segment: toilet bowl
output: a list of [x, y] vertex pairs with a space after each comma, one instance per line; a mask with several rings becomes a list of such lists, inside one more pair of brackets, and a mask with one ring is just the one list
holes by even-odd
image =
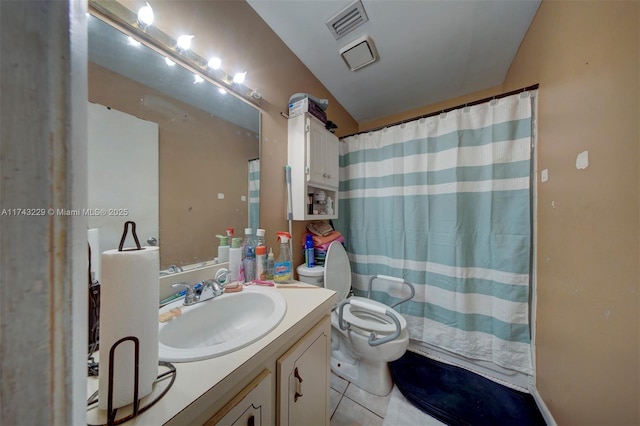
[[[331, 313], [332, 334], [331, 361], [331, 368], [334, 373], [346, 379], [367, 392], [380, 396], [387, 395], [392, 389], [393, 384], [387, 363], [401, 357], [406, 351], [409, 341], [406, 321], [403, 316], [387, 305], [364, 297], [348, 297], [351, 286], [351, 270], [347, 254], [342, 244], [335, 242], [328, 247], [324, 269], [324, 286], [337, 292], [338, 296], [338, 303]], [[411, 296], [400, 303], [410, 299], [414, 293], [413, 285], [403, 280], [384, 276], [377, 277], [408, 284], [412, 292]]]

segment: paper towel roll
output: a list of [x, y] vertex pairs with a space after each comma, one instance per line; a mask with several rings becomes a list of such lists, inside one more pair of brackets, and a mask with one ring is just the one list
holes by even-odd
[[87, 230], [88, 242], [91, 249], [91, 267], [90, 271], [94, 273], [92, 277], [100, 283], [100, 257], [99, 234], [99, 228], [92, 228]]
[[[159, 273], [159, 247], [144, 247], [144, 249], [128, 251], [109, 250], [102, 253], [101, 262], [102, 281], [101, 286], [99, 370], [99, 408], [107, 410], [108, 404], [109, 382], [109, 352], [113, 344], [124, 337], [133, 336], [139, 338], [139, 399], [152, 392], [152, 385], [158, 374], [158, 327]], [[114, 360], [113, 408], [131, 404], [134, 399], [134, 365], [135, 355], [133, 342], [125, 341], [116, 348]]]

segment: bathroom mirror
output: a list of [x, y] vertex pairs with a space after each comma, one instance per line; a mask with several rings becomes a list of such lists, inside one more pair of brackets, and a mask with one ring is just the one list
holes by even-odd
[[[226, 228], [232, 227], [242, 237], [245, 226], [258, 227], [259, 197], [260, 114], [256, 107], [230, 93], [222, 93], [218, 86], [205, 79], [197, 79], [193, 71], [166, 59], [170, 56], [154, 45], [153, 49], [130, 39], [129, 35], [95, 16], [88, 16], [89, 40], [89, 101], [157, 125], [157, 154], [144, 159], [140, 157], [131, 165], [111, 171], [121, 181], [138, 182], [146, 169], [144, 161], [158, 161], [158, 189], [135, 189], [140, 195], [133, 194], [131, 204], [138, 200], [152, 206], [149, 196], [156, 190], [160, 229], [155, 236], [152, 230], [138, 236], [144, 246], [148, 238], [156, 238], [160, 247], [160, 267], [165, 269], [172, 265], [183, 267], [209, 261], [217, 257], [217, 234], [224, 234]], [[90, 185], [90, 198], [99, 199], [108, 196], [109, 188], [96, 189]], [[129, 158], [123, 144], [114, 144], [118, 150], [116, 158]], [[135, 217], [123, 216], [117, 219], [123, 223], [127, 220], [141, 220]], [[116, 247], [105, 246], [101, 241], [100, 251]], [[113, 208], [134, 209], [118, 205]], [[91, 191], [106, 191], [97, 195]]]

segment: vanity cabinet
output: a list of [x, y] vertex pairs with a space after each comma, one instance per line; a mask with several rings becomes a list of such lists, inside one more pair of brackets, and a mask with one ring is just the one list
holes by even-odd
[[295, 345], [277, 361], [277, 371], [278, 425], [330, 425], [330, 396], [329, 392], [330, 372], [331, 327], [329, 317], [325, 317]]
[[[322, 122], [310, 114], [304, 114], [288, 119], [288, 163], [291, 169], [292, 208], [294, 220], [304, 220], [333, 219], [338, 217], [339, 156], [339, 142], [337, 137], [332, 133], [326, 130]], [[324, 193], [324, 198], [320, 196], [314, 198], [315, 193]]]
[[223, 425], [244, 426], [270, 426], [272, 422], [272, 403], [273, 383], [271, 371], [265, 370], [228, 403], [213, 417], [206, 422], [205, 426]]

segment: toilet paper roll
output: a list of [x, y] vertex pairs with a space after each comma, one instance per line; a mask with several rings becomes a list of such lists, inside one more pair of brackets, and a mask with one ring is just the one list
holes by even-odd
[[[108, 404], [109, 382], [109, 353], [113, 344], [124, 337], [133, 336], [139, 339], [139, 399], [151, 393], [153, 384], [158, 374], [158, 326], [159, 274], [159, 247], [145, 247], [141, 250], [120, 251], [112, 250], [103, 252], [101, 258], [101, 287], [99, 369], [99, 408], [107, 410]], [[125, 341], [116, 347], [114, 361], [113, 398], [113, 408], [129, 405], [134, 401], [134, 365], [135, 355], [133, 342]]]

